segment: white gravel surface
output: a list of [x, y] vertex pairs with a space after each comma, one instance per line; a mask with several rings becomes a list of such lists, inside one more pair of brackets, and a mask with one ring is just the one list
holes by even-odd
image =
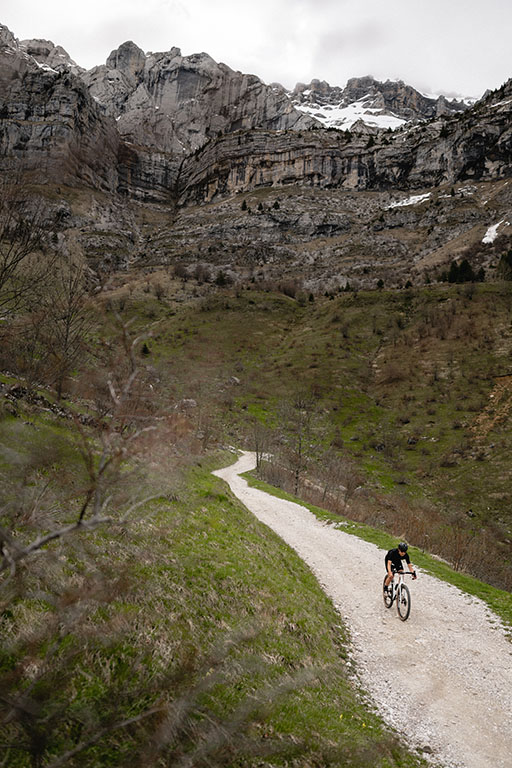
[[381, 588], [384, 571], [384, 550], [317, 519], [306, 507], [274, 497], [251, 487], [238, 475], [255, 467], [254, 453], [245, 452], [236, 463], [215, 473], [229, 483], [233, 492], [255, 516], [271, 528], [300, 555], [313, 571], [322, 587], [332, 600], [350, 630], [353, 646], [352, 653], [359, 679], [385, 721], [395, 728], [413, 748], [427, 749], [433, 761], [451, 768], [512, 768], [512, 646], [499, 620], [482, 602], [418, 570], [418, 580], [408, 579], [412, 606], [407, 622], [400, 621], [394, 605], [389, 611], [384, 607]]

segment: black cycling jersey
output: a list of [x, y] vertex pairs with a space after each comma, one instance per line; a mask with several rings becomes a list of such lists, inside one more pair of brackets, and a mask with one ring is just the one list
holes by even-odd
[[395, 548], [388, 551], [385, 558], [386, 571], [388, 561], [391, 561], [393, 571], [398, 571], [403, 570], [402, 560], [405, 560], [407, 564], [410, 564], [410, 558], [407, 552], [402, 556], [399, 553], [398, 548]]

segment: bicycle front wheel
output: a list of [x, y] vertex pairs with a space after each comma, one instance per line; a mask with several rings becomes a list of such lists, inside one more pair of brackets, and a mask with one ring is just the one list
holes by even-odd
[[[383, 595], [384, 603], [386, 608], [390, 608], [393, 602], [393, 599], [391, 593], [386, 590], [385, 587], [385, 582], [387, 577], [384, 577], [383, 588]], [[390, 583], [390, 587], [391, 589], [391, 585]]]
[[399, 617], [402, 621], [406, 621], [409, 616], [411, 607], [411, 602], [410, 593], [408, 587], [404, 584], [402, 584], [399, 589], [397, 597], [397, 609]]

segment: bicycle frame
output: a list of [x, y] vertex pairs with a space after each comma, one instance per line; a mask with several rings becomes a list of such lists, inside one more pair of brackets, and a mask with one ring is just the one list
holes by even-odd
[[[404, 622], [408, 617], [410, 612], [411, 600], [409, 590], [404, 581], [404, 577], [408, 574], [413, 575], [410, 571], [398, 571], [393, 574], [393, 578], [390, 583], [391, 589], [391, 593], [384, 592], [384, 602], [386, 607], [390, 609], [395, 599], [399, 618]], [[394, 579], [396, 575], [398, 578]]]
[[[394, 572], [393, 578], [391, 582], [392, 590], [392, 596], [393, 600], [397, 597], [397, 592], [401, 589], [401, 585], [404, 584], [404, 576], [413, 574], [409, 571], [403, 571], [401, 572]], [[396, 575], [398, 578], [398, 580], [395, 580]]]

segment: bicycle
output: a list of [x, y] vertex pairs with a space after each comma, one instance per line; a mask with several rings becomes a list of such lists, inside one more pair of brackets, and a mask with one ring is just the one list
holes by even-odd
[[385, 583], [387, 575], [384, 577], [383, 588], [383, 596], [385, 607], [390, 608], [395, 600], [399, 617], [402, 621], [406, 621], [409, 616], [411, 607], [411, 599], [409, 590], [407, 586], [404, 582], [404, 575], [414, 575], [409, 571], [400, 571], [393, 574], [399, 577], [397, 582], [393, 576], [393, 581], [390, 583], [391, 593], [385, 589]]

